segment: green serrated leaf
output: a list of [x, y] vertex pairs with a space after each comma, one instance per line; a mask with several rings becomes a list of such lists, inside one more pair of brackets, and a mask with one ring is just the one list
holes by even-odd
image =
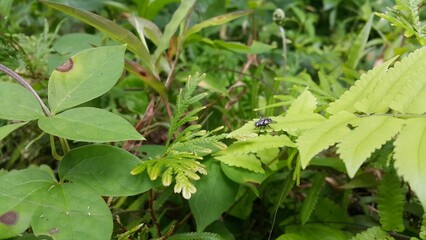
[[111, 213], [108, 207], [102, 197], [93, 191], [81, 185], [73, 183], [61, 183], [53, 186], [43, 193], [44, 200], [34, 214], [31, 220], [32, 229], [36, 235], [46, 235], [58, 240], [75, 239], [88, 239], [99, 240], [110, 239], [112, 232], [113, 225]]
[[371, 227], [364, 231], [351, 238], [350, 240], [370, 240], [374, 239], [387, 240], [394, 240], [394, 238], [390, 236], [384, 231], [379, 227]]
[[388, 231], [393, 231], [400, 232], [404, 230], [403, 218], [403, 214], [405, 201], [405, 197], [403, 188], [401, 187], [401, 183], [398, 177], [392, 172], [388, 172], [382, 179], [378, 188], [378, 206], [380, 221], [383, 230]]
[[26, 124], [28, 122], [22, 122], [24, 123], [19, 123], [9, 124], [5, 126], [0, 127], [0, 141], [5, 138], [8, 134], [20, 127]]
[[409, 183], [411, 187], [417, 195], [424, 208], [426, 208], [426, 188], [423, 186], [426, 181], [426, 166], [425, 162], [426, 156], [426, 118], [414, 118], [406, 121], [406, 125], [402, 129], [394, 143], [395, 148], [394, 152], [395, 166], [399, 175], [400, 175]]
[[369, 71], [365, 74], [361, 75], [360, 80], [356, 81], [350, 89], [340, 96], [340, 98], [334, 102], [330, 103], [326, 111], [331, 114], [335, 114], [339, 112], [339, 111], [356, 112], [355, 103], [369, 95], [373, 90], [382, 75], [385, 73], [389, 66], [397, 57], [391, 59]]
[[205, 163], [209, 176], [202, 178], [198, 181], [194, 183], [197, 191], [189, 201], [190, 207], [195, 219], [197, 227], [197, 232], [201, 232], [210, 224], [215, 220], [234, 203], [238, 190], [238, 184], [231, 181], [225, 176], [220, 167], [220, 164], [212, 159], [210, 159]]
[[261, 161], [253, 154], [240, 154], [236, 155], [231, 155], [215, 156], [215, 160], [216, 159], [230, 166], [240, 167], [251, 171], [257, 173], [265, 173], [264, 169], [262, 168]]
[[141, 162], [137, 157], [122, 149], [105, 145], [89, 145], [83, 147], [75, 148], [66, 154], [60, 163], [58, 174], [62, 181], [67, 180], [84, 185], [91, 188], [102, 196], [127, 196], [134, 195], [145, 192], [159, 184], [159, 182], [151, 182], [146, 174], [142, 174], [134, 176], [129, 172]]
[[170, 240], [222, 240], [225, 238], [222, 238], [219, 234], [207, 232], [195, 232], [197, 233], [192, 232], [190, 233], [181, 233], [175, 234], [168, 238]]
[[377, 149], [397, 134], [404, 124], [404, 120], [387, 116], [372, 116], [361, 119], [358, 127], [346, 135], [338, 145], [338, 149], [337, 151], [344, 162], [349, 176], [353, 178], [355, 174], [364, 161], [371, 155], [371, 153]]
[[0, 118], [10, 120], [29, 121], [37, 119], [44, 116], [43, 111], [37, 100], [28, 90], [21, 86], [17, 84], [6, 82], [0, 82]]
[[312, 114], [316, 108], [317, 106], [317, 101], [314, 95], [306, 88], [291, 104], [287, 112], [286, 116], [302, 114]]
[[71, 109], [52, 117], [43, 117], [39, 119], [38, 124], [41, 129], [46, 132], [53, 135], [76, 141], [99, 142], [105, 142], [131, 140], [142, 140], [144, 139], [134, 128], [131, 124], [121, 117], [103, 109], [88, 107], [83, 107], [79, 108]]
[[325, 121], [327, 119], [320, 114], [314, 113], [301, 113], [297, 114], [286, 115], [285, 117], [279, 116], [271, 118], [273, 120], [277, 122], [271, 125], [275, 131], [280, 130], [286, 131], [293, 135], [298, 135], [304, 130], [310, 129]]
[[[285, 230], [286, 234], [281, 236], [284, 236], [288, 234], [295, 234], [301, 237], [300, 239], [324, 239], [343, 240], [347, 240], [347, 236], [344, 231], [337, 229], [335, 229], [326, 225], [316, 224], [307, 224], [303, 225], [290, 225], [285, 228]], [[286, 239], [290, 240], [294, 238], [277, 238], [280, 239]]]
[[[405, 96], [399, 95], [406, 85], [413, 84], [413, 82], [418, 81], [424, 82], [423, 77], [423, 69], [426, 64], [426, 47], [423, 47], [410, 54], [399, 62], [395, 63], [394, 67], [389, 69], [386, 73], [381, 76], [374, 89], [368, 96], [355, 105], [356, 109], [362, 112], [369, 113], [383, 113], [388, 111], [391, 106], [404, 110], [400, 107], [405, 107], [405, 104], [412, 100], [404, 100]], [[398, 106], [397, 101], [404, 101], [404, 106]], [[407, 95], [415, 95], [416, 93]], [[421, 84], [422, 87], [425, 84]]]
[[334, 144], [339, 141], [350, 132], [349, 128], [347, 127], [348, 123], [352, 121], [357, 118], [353, 114], [346, 112], [339, 112], [339, 113], [331, 117], [327, 120], [317, 125], [313, 128], [302, 133], [302, 134], [297, 140], [297, 145], [299, 149], [300, 153], [301, 164], [302, 168], [306, 168], [309, 162], [316, 154]]
[[306, 198], [304, 200], [301, 212], [300, 214], [301, 220], [302, 225], [306, 223], [309, 219], [312, 213], [315, 208], [321, 192], [324, 182], [326, 175], [323, 173], [317, 173], [313, 179], [312, 180], [312, 185], [308, 193]]
[[234, 155], [248, 153], [254, 153], [263, 150], [268, 149], [272, 149], [286, 146], [291, 147], [296, 147], [295, 143], [294, 143], [285, 135], [276, 136], [266, 135], [262, 135], [255, 138], [250, 138], [249, 140], [236, 142], [234, 143], [226, 149], [217, 153], [216, 155]]
[[68, 61], [59, 67], [50, 75], [48, 90], [48, 101], [52, 112], [56, 113], [83, 103], [100, 96], [108, 91], [115, 85], [122, 73], [124, 66], [124, 53], [126, 48], [125, 44], [120, 46], [101, 47], [84, 50], [70, 58]]

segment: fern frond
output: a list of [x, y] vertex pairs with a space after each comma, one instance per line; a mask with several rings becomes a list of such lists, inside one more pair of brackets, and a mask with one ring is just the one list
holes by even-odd
[[368, 229], [367, 230], [357, 234], [357, 235], [351, 238], [350, 240], [370, 240], [374, 239], [387, 240], [394, 240], [394, 238], [390, 236], [379, 227], [372, 227]]
[[307, 196], [304, 201], [301, 212], [301, 221], [302, 225], [306, 223], [309, 219], [311, 215], [317, 204], [324, 182], [326, 175], [323, 173], [317, 173], [313, 179], [312, 180], [312, 186], [309, 191]]
[[414, 81], [422, 81], [423, 75], [422, 71], [419, 69], [423, 69], [426, 63], [426, 46], [410, 54], [399, 62], [395, 63], [394, 67], [389, 69], [380, 79], [371, 93], [366, 98], [355, 104], [356, 109], [362, 112], [370, 114], [373, 113], [384, 113], [388, 111], [394, 101], [407, 101], [401, 98], [407, 97], [399, 94], [406, 84], [413, 84]]
[[169, 237], [168, 239], [171, 240], [221, 240], [225, 239], [223, 238], [219, 235], [215, 233], [205, 232], [193, 232], [189, 233], [181, 233], [175, 234]]
[[227, 146], [221, 142], [219, 141], [226, 137], [226, 134], [219, 134], [221, 135], [216, 135], [208, 136], [208, 135], [200, 137], [188, 139], [188, 140], [177, 142], [172, 144], [170, 147], [171, 150], [180, 151], [191, 152], [198, 156], [203, 156], [226, 148]]
[[375, 14], [389, 21], [393, 26], [400, 27], [404, 30], [404, 34], [406, 37], [410, 37], [414, 35], [419, 42], [424, 46], [426, 43], [426, 37], [423, 30], [424, 26], [421, 22], [419, 16], [419, 6], [421, 6], [422, 2], [421, 0], [407, 0], [405, 1], [397, 0], [395, 6], [386, 13], [377, 13]]
[[195, 96], [191, 97], [199, 83], [205, 78], [205, 74], [200, 75], [198, 73], [193, 76], [189, 76], [186, 84], [185, 91], [181, 90], [178, 96], [176, 104], [177, 108], [176, 112], [171, 121], [168, 133], [168, 140], [165, 146], [169, 146], [173, 136], [181, 126], [188, 122], [197, 120], [198, 118], [194, 116], [197, 112], [201, 111], [204, 107], [197, 108], [193, 110], [187, 114], [185, 114], [191, 104], [201, 99], [206, 96], [206, 93], [202, 93]]
[[378, 207], [380, 220], [383, 230], [400, 232], [404, 230], [403, 217], [404, 204], [405, 202], [404, 191], [401, 185], [399, 178], [392, 172], [388, 172], [383, 178], [380, 183], [378, 187]]
[[345, 227], [348, 222], [351, 222], [351, 220], [346, 209], [342, 204], [338, 204], [330, 199], [326, 197], [321, 197], [318, 201], [317, 206], [314, 211], [314, 216], [319, 220], [323, 222], [331, 222], [342, 223], [340, 224], [332, 224], [332, 227], [338, 228], [342, 228]]
[[424, 208], [426, 208], [426, 189], [424, 185], [426, 181], [426, 161], [425, 163], [426, 155], [426, 118], [415, 118], [407, 120], [405, 125], [400, 132], [398, 137], [394, 143], [395, 148], [394, 153], [395, 162], [394, 164], [397, 171], [410, 185], [417, 195], [421, 202]]
[[292, 135], [298, 135], [296, 134], [298, 133], [294, 134], [294, 131], [301, 132], [304, 130], [312, 128], [326, 120], [322, 115], [315, 113], [307, 113], [303, 114], [297, 114], [293, 115], [279, 116], [271, 118], [272, 119], [277, 122], [270, 126], [275, 130], [275, 131], [280, 130], [288, 132]]
[[349, 176], [353, 177], [362, 164], [371, 154], [373, 152], [397, 134], [402, 127], [405, 120], [387, 116], [374, 116], [361, 119], [358, 127], [345, 137], [342, 140], [338, 145], [338, 149], [337, 151], [344, 162]]
[[397, 57], [394, 57], [364, 74], [361, 75], [360, 80], [356, 81], [352, 87], [347, 91], [343, 94], [334, 102], [330, 103], [326, 111], [331, 114], [335, 114], [341, 111], [345, 111], [353, 113], [356, 112], [355, 103], [370, 94], [376, 85], [381, 76], [385, 73], [389, 66]]
[[332, 117], [326, 121], [319, 124], [314, 128], [303, 132], [297, 140], [297, 144], [300, 154], [301, 164], [302, 168], [306, 168], [309, 162], [316, 154], [334, 144], [342, 139], [346, 135], [350, 132], [349, 128], [347, 127], [348, 123], [358, 118], [351, 113], [345, 112], [340, 112]]

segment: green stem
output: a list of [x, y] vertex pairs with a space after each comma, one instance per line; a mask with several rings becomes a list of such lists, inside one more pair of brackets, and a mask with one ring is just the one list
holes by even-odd
[[50, 136], [51, 152], [53, 157], [57, 160], [60, 160], [58, 161], [62, 160], [63, 156], [61, 156], [57, 153], [55, 144], [54, 137], [55, 136], [51, 135]]
[[286, 70], [287, 54], [286, 38], [285, 29], [281, 26], [278, 28], [280, 29], [280, 33], [282, 40], [282, 47], [283, 65], [283, 76], [284, 78], [286, 74]]

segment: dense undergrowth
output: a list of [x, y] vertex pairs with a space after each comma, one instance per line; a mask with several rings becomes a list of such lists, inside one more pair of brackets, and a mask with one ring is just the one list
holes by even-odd
[[142, 1], [36, 1], [0, 0], [0, 169], [0, 239], [271, 239], [288, 240], [313, 239], [426, 239], [426, 221], [423, 217], [426, 204], [426, 191], [423, 184], [426, 180], [426, 79], [423, 74], [426, 58], [423, 2], [418, 0], [378, 1], [359, 0], [341, 1], [278, 1], [170, 0]]

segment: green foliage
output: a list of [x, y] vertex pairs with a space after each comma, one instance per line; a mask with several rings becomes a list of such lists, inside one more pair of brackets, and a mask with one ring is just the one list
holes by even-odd
[[320, 199], [320, 194], [323, 186], [326, 175], [324, 174], [317, 174], [312, 180], [312, 186], [309, 191], [305, 200], [303, 206], [301, 210], [301, 223], [304, 224], [308, 221], [311, 215], [317, 204], [319, 197]]
[[[411, 173], [415, 169], [419, 174], [424, 169], [416, 167], [419, 155], [410, 157], [409, 153], [415, 151], [421, 145], [422, 131], [424, 120], [421, 116], [426, 110], [415, 103], [424, 96], [407, 92], [407, 88], [410, 84], [421, 85], [425, 83], [419, 74], [422, 68], [418, 62], [424, 62], [426, 54], [426, 48], [422, 48], [411, 54], [379, 77], [376, 84], [367, 89], [367, 95], [359, 95], [359, 88], [351, 88], [336, 104], [346, 105], [349, 101], [358, 111], [363, 113], [356, 116], [344, 110], [339, 111], [322, 124], [316, 126], [309, 130], [302, 133], [297, 142], [301, 152], [302, 167], [306, 167], [307, 164], [316, 153], [337, 142], [338, 152], [345, 163], [349, 176], [353, 177], [359, 168], [367, 159], [375, 149], [379, 147], [389, 140], [399, 132], [400, 134], [395, 142], [395, 165], [399, 172], [412, 186], [423, 203], [425, 198], [419, 183], [423, 181], [421, 175]], [[371, 79], [370, 74], [375, 75], [377, 71], [372, 71], [367, 73], [358, 86], [367, 86], [363, 83]], [[382, 114], [392, 108], [396, 112], [389, 114]], [[396, 107], [405, 102], [409, 105], [404, 108]], [[341, 132], [335, 128], [340, 125]], [[348, 128], [348, 124], [352, 125], [352, 130]], [[418, 137], [413, 137], [415, 130]], [[414, 148], [410, 152], [407, 148]], [[359, 101], [354, 101], [355, 96]], [[406, 141], [411, 141], [409, 145]], [[373, 113], [377, 115], [369, 115]]]
[[393, 231], [400, 232], [404, 230], [403, 220], [404, 196], [404, 191], [401, 185], [399, 178], [392, 172], [387, 172], [383, 178], [378, 187], [378, 207], [381, 225], [383, 230], [388, 231]]
[[[93, 239], [106, 239], [112, 234], [112, 220], [110, 212], [104, 200], [94, 191], [77, 183], [67, 183], [57, 182], [53, 176], [52, 170], [47, 171], [38, 168], [12, 171], [0, 177], [0, 219], [2, 219], [0, 226], [0, 238], [6, 238], [16, 236], [26, 229], [31, 225], [33, 230], [36, 235], [45, 235], [53, 237], [55, 239], [69, 239], [74, 237], [77, 231], [82, 237]], [[82, 225], [82, 222], [87, 223]]]
[[223, 238], [219, 235], [214, 233], [204, 232], [199, 232], [195, 233], [194, 232], [190, 233], [179, 233], [174, 235], [169, 238], [171, 240], [222, 240]]
[[372, 227], [368, 229], [367, 230], [357, 234], [357, 235], [351, 238], [351, 240], [369, 240], [373, 239], [388, 240], [394, 240], [394, 238], [390, 236], [379, 227]]
[[143, 161], [130, 172], [134, 175], [138, 175], [146, 170], [151, 180], [156, 180], [160, 175], [164, 186], [170, 186], [174, 178], [176, 182], [174, 186], [174, 193], [181, 193], [185, 199], [190, 199], [192, 194], [198, 191], [191, 181], [200, 179], [199, 174], [207, 174], [205, 166], [199, 162], [203, 156], [210, 153], [216, 149], [222, 149], [227, 147], [219, 141], [225, 135], [214, 136], [205, 131], [199, 130], [200, 125], [192, 125], [183, 130], [182, 132], [178, 133], [178, 129], [190, 122], [198, 119], [195, 115], [205, 107], [199, 107], [187, 112], [189, 106], [194, 104], [207, 95], [203, 93], [192, 96], [197, 86], [205, 75], [197, 74], [193, 77], [189, 75], [185, 90], [180, 92], [177, 99], [177, 109], [175, 114], [171, 121], [168, 133], [168, 139], [166, 145], [166, 150], [164, 154], [153, 159]]
[[415, 36], [417, 40], [420, 44], [425, 45], [426, 43], [426, 37], [424, 33], [424, 25], [421, 23], [419, 9], [423, 1], [417, 0], [397, 0], [395, 4], [392, 9], [388, 8], [388, 12], [384, 13], [375, 13], [379, 16], [389, 21], [393, 26], [401, 28], [404, 30], [404, 36], [409, 37]]

